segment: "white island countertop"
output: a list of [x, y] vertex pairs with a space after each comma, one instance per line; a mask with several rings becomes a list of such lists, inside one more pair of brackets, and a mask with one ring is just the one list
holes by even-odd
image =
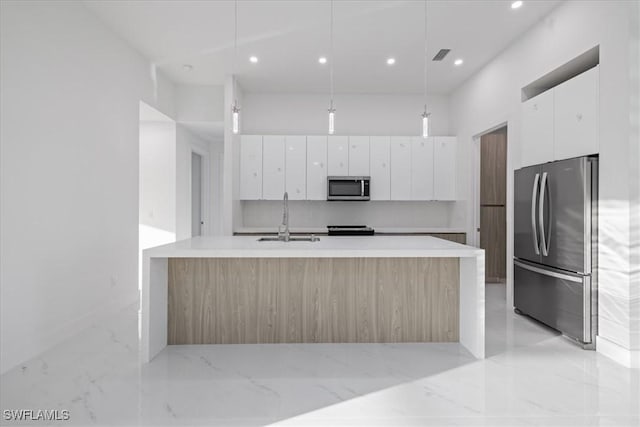
[[315, 242], [299, 241], [282, 242], [278, 241], [258, 241], [259, 236], [225, 236], [217, 237], [208, 236], [189, 239], [145, 250], [143, 256], [153, 258], [171, 258], [200, 257], [225, 258], [240, 257], [247, 258], [254, 257], [258, 258], [285, 257], [296, 258], [375, 257], [476, 257], [484, 252], [480, 249], [429, 236], [319, 236], [320, 240]]
[[478, 358], [484, 358], [484, 250], [429, 236], [319, 236], [321, 240], [314, 242], [294, 241], [288, 242], [272, 241], [258, 242], [259, 236], [244, 236], [198, 237], [144, 250], [143, 255], [143, 274], [141, 312], [141, 357], [143, 362], [148, 362], [167, 345], [168, 321], [168, 259], [173, 258], [454, 258], [459, 258], [459, 309], [460, 343]]

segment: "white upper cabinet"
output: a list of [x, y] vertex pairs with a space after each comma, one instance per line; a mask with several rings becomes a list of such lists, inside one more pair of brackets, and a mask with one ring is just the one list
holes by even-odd
[[522, 134], [521, 167], [552, 161], [554, 158], [554, 93], [552, 89], [535, 96], [522, 104]]
[[370, 174], [371, 178], [370, 185], [370, 196], [371, 200], [390, 200], [391, 196], [390, 153], [390, 137], [371, 136], [370, 139], [369, 149], [370, 155]]
[[262, 137], [262, 198], [266, 200], [281, 200], [284, 193], [284, 136], [266, 135]]
[[598, 85], [599, 67], [595, 67], [565, 82], [554, 88], [555, 117], [554, 122], [554, 136], [555, 140], [554, 151], [554, 159], [558, 160], [598, 153]]
[[263, 162], [262, 141], [262, 136], [256, 135], [242, 135], [240, 139], [240, 199], [247, 200], [257, 200], [262, 198], [262, 183], [263, 175], [262, 166]]
[[327, 160], [328, 166], [328, 176], [347, 176], [349, 173], [349, 155], [348, 136], [328, 136], [327, 149], [328, 156]]
[[306, 168], [307, 164], [306, 157], [306, 136], [286, 136], [285, 141], [285, 189], [288, 193], [289, 200], [302, 200], [306, 199]]
[[434, 193], [434, 138], [411, 137], [411, 200], [432, 200]]
[[434, 142], [434, 182], [433, 187], [434, 195], [433, 199], [443, 201], [456, 199], [456, 180], [457, 170], [456, 166], [457, 162], [457, 137], [435, 137]]
[[411, 177], [412, 179], [411, 168], [412, 163], [411, 142], [410, 137], [391, 137], [390, 142], [390, 157], [391, 161], [390, 182], [390, 192], [391, 200], [411, 200]]
[[307, 180], [306, 184], [307, 188], [307, 193], [306, 198], [309, 200], [326, 200], [327, 196], [327, 136], [307, 136]]
[[370, 176], [370, 136], [349, 136], [349, 159], [348, 176]]

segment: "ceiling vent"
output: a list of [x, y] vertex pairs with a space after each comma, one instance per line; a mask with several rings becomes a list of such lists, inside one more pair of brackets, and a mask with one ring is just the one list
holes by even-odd
[[441, 61], [448, 55], [451, 50], [452, 49], [440, 49], [440, 51], [434, 56], [432, 60], [435, 61]]

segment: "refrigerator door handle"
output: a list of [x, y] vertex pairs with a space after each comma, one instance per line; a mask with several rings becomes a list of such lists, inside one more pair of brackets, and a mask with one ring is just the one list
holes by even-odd
[[539, 206], [539, 211], [538, 213], [539, 217], [540, 235], [542, 255], [547, 257], [549, 248], [547, 239], [545, 235], [544, 213], [545, 201], [545, 196], [547, 184], [547, 179], [548, 173], [543, 171], [542, 179], [540, 187]]
[[577, 283], [583, 283], [583, 278], [574, 276], [553, 271], [548, 270], [530, 265], [514, 259], [514, 264], [521, 268], [537, 273], [548, 276]]
[[540, 255], [538, 236], [536, 221], [536, 202], [538, 190], [538, 186], [540, 175], [539, 173], [536, 173], [532, 189], [531, 204], [531, 223], [532, 229], [534, 250], [536, 255]]

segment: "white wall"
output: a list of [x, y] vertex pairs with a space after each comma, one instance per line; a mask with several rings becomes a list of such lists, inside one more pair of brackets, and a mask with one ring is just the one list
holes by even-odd
[[173, 88], [160, 74], [155, 87], [150, 65], [140, 55], [112, 33], [79, 2], [19, 2], [1, 1], [0, 28], [1, 214], [0, 295], [1, 373], [85, 328], [102, 315], [137, 300], [138, 192], [138, 141], [139, 103], [141, 99], [172, 116]]
[[180, 122], [222, 122], [224, 119], [224, 87], [212, 85], [186, 85], [182, 84], [176, 86], [175, 104], [176, 108], [176, 119]]
[[[594, 46], [600, 45], [600, 218], [599, 337], [606, 340], [600, 348], [605, 349], [610, 342], [624, 350], [640, 350], [638, 335], [640, 292], [631, 286], [631, 270], [639, 267], [630, 263], [632, 224], [638, 225], [638, 220], [631, 217], [633, 199], [638, 201], [637, 190], [633, 195], [634, 181], [638, 179], [637, 105], [634, 112], [629, 106], [633, 97], [632, 82], [635, 77], [637, 87], [637, 43], [632, 45], [630, 29], [638, 26], [638, 2], [610, 1], [571, 1], [563, 4], [453, 93], [451, 100], [452, 128], [463, 148], [474, 144], [473, 137], [501, 123], [508, 122], [508, 178], [508, 235], [513, 236], [513, 170], [520, 165], [520, 89], [526, 85]], [[464, 172], [464, 194], [471, 194], [471, 185], [473, 181], [470, 149], [461, 149], [460, 154]], [[470, 233], [473, 229], [473, 206], [469, 202], [467, 227]], [[512, 297], [512, 270], [508, 269], [509, 301]], [[508, 241], [508, 257], [513, 255], [513, 240]], [[630, 125], [634, 120], [636, 124], [635, 134]]]
[[[361, 225], [365, 224], [377, 228], [389, 227], [408, 228], [441, 227], [445, 228], [452, 227], [451, 208], [451, 202], [413, 202], [391, 201], [349, 202], [301, 201], [289, 200], [290, 228], [310, 228], [325, 227], [332, 224]], [[282, 220], [283, 206], [282, 201], [243, 201], [243, 213], [244, 227], [270, 228], [275, 230]]]
[[176, 122], [154, 122], [140, 121], [139, 140], [139, 224], [173, 234], [175, 240], [177, 226], [176, 201]]
[[[351, 94], [335, 94], [334, 105], [336, 109], [335, 135], [421, 135], [422, 127], [421, 115], [424, 109], [424, 99], [422, 95]], [[243, 121], [242, 134], [327, 134], [328, 118], [329, 98], [327, 94], [295, 94], [245, 93], [243, 100]], [[431, 114], [431, 134], [443, 136], [450, 135], [449, 114], [449, 102], [446, 96], [430, 95], [428, 99], [428, 107]]]
[[[365, 224], [380, 227], [464, 227], [464, 209], [456, 209], [456, 203], [420, 202], [375, 202], [365, 203], [303, 202], [291, 201], [291, 227], [324, 227], [329, 224]], [[424, 108], [423, 95], [355, 94], [336, 94], [335, 99], [337, 135], [421, 135], [421, 114]], [[322, 135], [327, 133], [328, 94], [296, 94], [244, 93], [242, 134], [283, 134]], [[282, 208], [277, 204], [262, 201], [242, 203], [242, 228], [275, 226], [280, 221], [275, 213]], [[430, 95], [428, 99], [428, 107], [431, 114], [431, 134], [436, 135], [450, 135], [449, 114], [449, 102], [446, 96]]]

